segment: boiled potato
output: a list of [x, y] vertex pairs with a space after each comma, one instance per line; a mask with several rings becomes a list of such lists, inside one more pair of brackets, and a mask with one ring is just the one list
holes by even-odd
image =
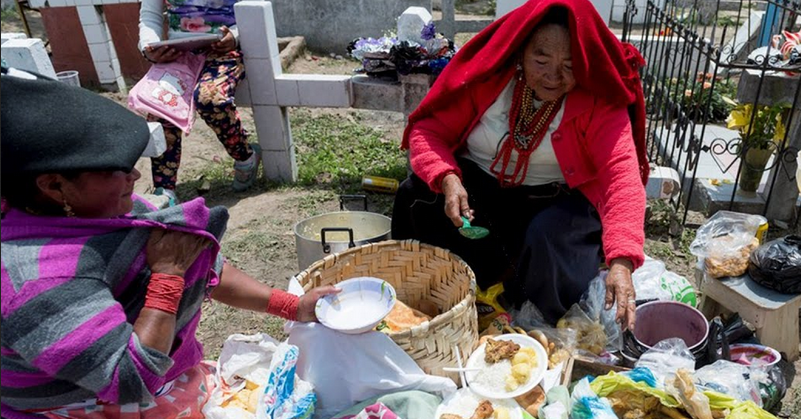
[[505, 408], [504, 407], [496, 406], [494, 412], [494, 419], [510, 419], [510, 415], [509, 411]]
[[520, 385], [516, 379], [515, 380], [514, 376], [511, 375], [506, 377], [505, 381], [506, 385], [506, 391], [513, 391], [517, 389]]
[[529, 379], [531, 371], [531, 365], [527, 363], [521, 363], [523, 364], [514, 365], [512, 368], [512, 376], [520, 383], [525, 383]]
[[522, 363], [525, 364], [530, 364], [531, 362], [531, 358], [528, 354], [521, 351], [518, 351], [518, 353], [514, 355], [513, 359], [512, 360], [512, 366], [517, 365]]

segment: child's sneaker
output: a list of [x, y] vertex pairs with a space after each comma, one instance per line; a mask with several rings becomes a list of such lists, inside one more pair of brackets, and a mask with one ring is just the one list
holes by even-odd
[[235, 171], [234, 176], [234, 180], [231, 187], [236, 191], [243, 191], [252, 186], [258, 176], [259, 165], [261, 161], [261, 147], [257, 144], [251, 144], [253, 153], [246, 161], [235, 161], [234, 166]]

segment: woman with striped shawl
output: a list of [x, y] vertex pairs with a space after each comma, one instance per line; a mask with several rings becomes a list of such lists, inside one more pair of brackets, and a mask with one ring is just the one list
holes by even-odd
[[225, 262], [218, 250], [228, 217], [225, 207], [207, 208], [201, 198], [160, 211], [133, 194], [133, 184], [142, 175], [133, 167], [149, 141], [147, 122], [115, 103], [90, 92], [27, 73], [3, 68], [2, 83], [2, 219], [2, 416], [9, 419], [42, 417], [125, 418], [201, 417], [200, 410], [211, 392], [207, 380], [214, 368], [203, 363], [203, 348], [195, 336], [205, 296], [235, 307], [264, 312], [299, 321], [315, 321], [314, 305], [321, 296], [337, 291], [331, 287], [315, 289], [300, 298], [269, 287]]

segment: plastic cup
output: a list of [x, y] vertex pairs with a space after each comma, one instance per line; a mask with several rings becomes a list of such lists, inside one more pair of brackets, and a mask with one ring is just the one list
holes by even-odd
[[77, 87], [81, 87], [80, 82], [79, 76], [79, 72], [74, 70], [69, 70], [65, 71], [62, 71], [55, 74], [58, 80], [68, 85]]

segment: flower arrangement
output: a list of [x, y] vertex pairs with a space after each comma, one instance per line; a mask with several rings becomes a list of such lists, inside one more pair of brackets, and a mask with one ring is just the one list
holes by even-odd
[[758, 188], [765, 168], [770, 158], [780, 147], [785, 138], [786, 130], [783, 120], [783, 114], [787, 108], [784, 104], [771, 105], [739, 104], [728, 99], [734, 107], [726, 121], [729, 129], [735, 129], [739, 131], [741, 141], [738, 153], [743, 160], [743, 165], [738, 175], [738, 180], [740, 192], [746, 194], [754, 194]]
[[452, 41], [437, 33], [433, 22], [422, 28], [420, 36], [422, 43], [406, 40], [401, 41], [396, 36], [384, 36], [376, 39], [372, 38], [357, 38], [349, 44], [347, 49], [349, 54], [362, 63], [362, 68], [355, 71], [376, 77], [396, 79], [398, 74], [404, 75], [415, 73], [438, 75], [444, 68], [457, 51]]
[[[695, 82], [677, 78], [670, 79], [667, 87], [671, 90], [676, 89], [685, 89], [680, 103], [688, 118], [698, 123], [704, 122], [705, 115], [709, 123], [724, 122], [734, 106], [730, 98], [736, 94], [737, 86], [734, 82], [709, 73], [699, 72], [696, 76]], [[711, 92], [713, 77], [715, 81], [715, 88]]]
[[787, 130], [781, 117], [786, 108], [782, 103], [772, 106], [748, 104], [739, 104], [727, 98], [728, 102], [734, 106], [726, 120], [728, 128], [739, 130], [744, 148], [772, 149], [779, 146], [784, 139]]

